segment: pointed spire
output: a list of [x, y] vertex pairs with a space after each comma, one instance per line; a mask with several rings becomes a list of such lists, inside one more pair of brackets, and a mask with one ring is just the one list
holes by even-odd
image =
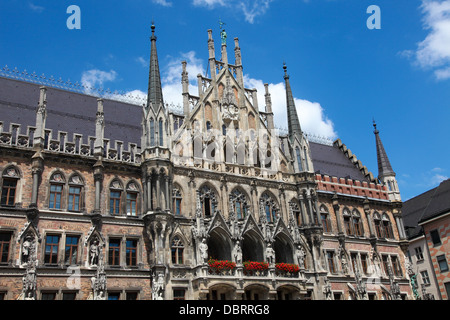
[[150, 38], [151, 42], [150, 66], [149, 69], [149, 76], [148, 95], [147, 108], [152, 104], [154, 110], [156, 111], [162, 103], [163, 106], [163, 99], [161, 82], [159, 66], [156, 46], [156, 42], [157, 38], [155, 35], [155, 26], [153, 20], [151, 28], [152, 30], [152, 34]]
[[294, 100], [291, 88], [289, 81], [289, 76], [287, 73], [287, 68], [285, 63], [283, 63], [284, 75], [286, 90], [287, 113], [288, 119], [288, 124], [289, 136], [292, 141], [293, 136], [298, 135], [302, 136], [302, 132]]
[[377, 129], [375, 121], [373, 121], [374, 131], [376, 142], [377, 155], [378, 167], [378, 176], [381, 181], [381, 178], [387, 175], [395, 175], [395, 173], [392, 168], [389, 160], [381, 140], [379, 136], [379, 130]]

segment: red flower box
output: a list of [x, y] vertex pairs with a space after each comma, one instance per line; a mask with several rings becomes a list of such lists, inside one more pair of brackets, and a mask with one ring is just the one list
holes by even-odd
[[299, 272], [300, 269], [298, 265], [296, 264], [281, 263], [277, 263], [275, 266], [278, 271], [288, 272], [291, 273], [295, 273]]
[[231, 261], [225, 260], [223, 260], [209, 259], [208, 262], [209, 267], [218, 271], [225, 270], [231, 270], [235, 268], [236, 267], [236, 263]]
[[269, 267], [269, 263], [265, 262], [257, 262], [251, 261], [247, 261], [243, 263], [245, 271], [263, 271], [268, 269]]

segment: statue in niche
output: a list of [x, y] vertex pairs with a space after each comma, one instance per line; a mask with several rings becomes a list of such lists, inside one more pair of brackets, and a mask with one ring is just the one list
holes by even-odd
[[207, 262], [208, 258], [208, 246], [206, 242], [206, 238], [203, 238], [200, 244], [199, 245], [200, 254], [202, 262], [203, 263]]
[[306, 254], [302, 246], [300, 245], [298, 245], [296, 250], [295, 253], [296, 259], [300, 268], [304, 268], [305, 254], [306, 256]]
[[25, 238], [22, 245], [22, 264], [28, 263], [33, 258], [31, 258], [34, 253], [36, 248], [34, 247], [36, 246], [35, 239], [31, 234], [28, 234]]
[[91, 243], [90, 248], [89, 246], [90, 262], [90, 266], [97, 266], [98, 264], [98, 260], [100, 252], [98, 239], [94, 239]]
[[266, 256], [267, 262], [271, 265], [273, 265], [275, 261], [275, 253], [270, 243], [267, 244], [266, 252]]
[[242, 250], [240, 245], [240, 241], [237, 241], [235, 246], [234, 257], [236, 263], [238, 264], [242, 264]]
[[152, 294], [153, 300], [163, 300], [164, 282], [164, 274], [159, 272], [157, 276], [154, 275], [153, 277], [154, 281], [152, 288]]

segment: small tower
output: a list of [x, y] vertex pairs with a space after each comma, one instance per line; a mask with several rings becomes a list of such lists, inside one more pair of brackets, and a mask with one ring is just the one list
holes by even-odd
[[400, 193], [397, 182], [395, 177], [396, 175], [392, 168], [389, 160], [381, 140], [379, 135], [379, 131], [374, 120], [373, 124], [376, 143], [377, 156], [378, 168], [378, 178], [388, 189], [389, 199], [392, 201], [401, 201]]

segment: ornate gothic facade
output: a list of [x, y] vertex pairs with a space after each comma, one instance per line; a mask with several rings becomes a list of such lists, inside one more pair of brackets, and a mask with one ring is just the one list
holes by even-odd
[[155, 27], [152, 25], [148, 101], [142, 106], [106, 99], [0, 76], [0, 178], [2, 189], [0, 212], [1, 263], [0, 292], [3, 299], [283, 299], [393, 299], [412, 298], [404, 253], [407, 243], [402, 223], [400, 195], [394, 174], [375, 126], [375, 138], [379, 164], [379, 174], [377, 179], [339, 139], [330, 144], [310, 141], [302, 130], [295, 106], [286, 65], [284, 71], [289, 133], [281, 134], [275, 130], [269, 88], [265, 85], [265, 101], [257, 101], [256, 90], [244, 88], [242, 60], [238, 39], [234, 39], [234, 64], [228, 62], [226, 37], [222, 38], [220, 59], [216, 59], [212, 31], [208, 30], [208, 41], [210, 78], [198, 74], [198, 94], [190, 93], [186, 64], [183, 60], [182, 85], [183, 111], [174, 113], [163, 99], [156, 47]]

